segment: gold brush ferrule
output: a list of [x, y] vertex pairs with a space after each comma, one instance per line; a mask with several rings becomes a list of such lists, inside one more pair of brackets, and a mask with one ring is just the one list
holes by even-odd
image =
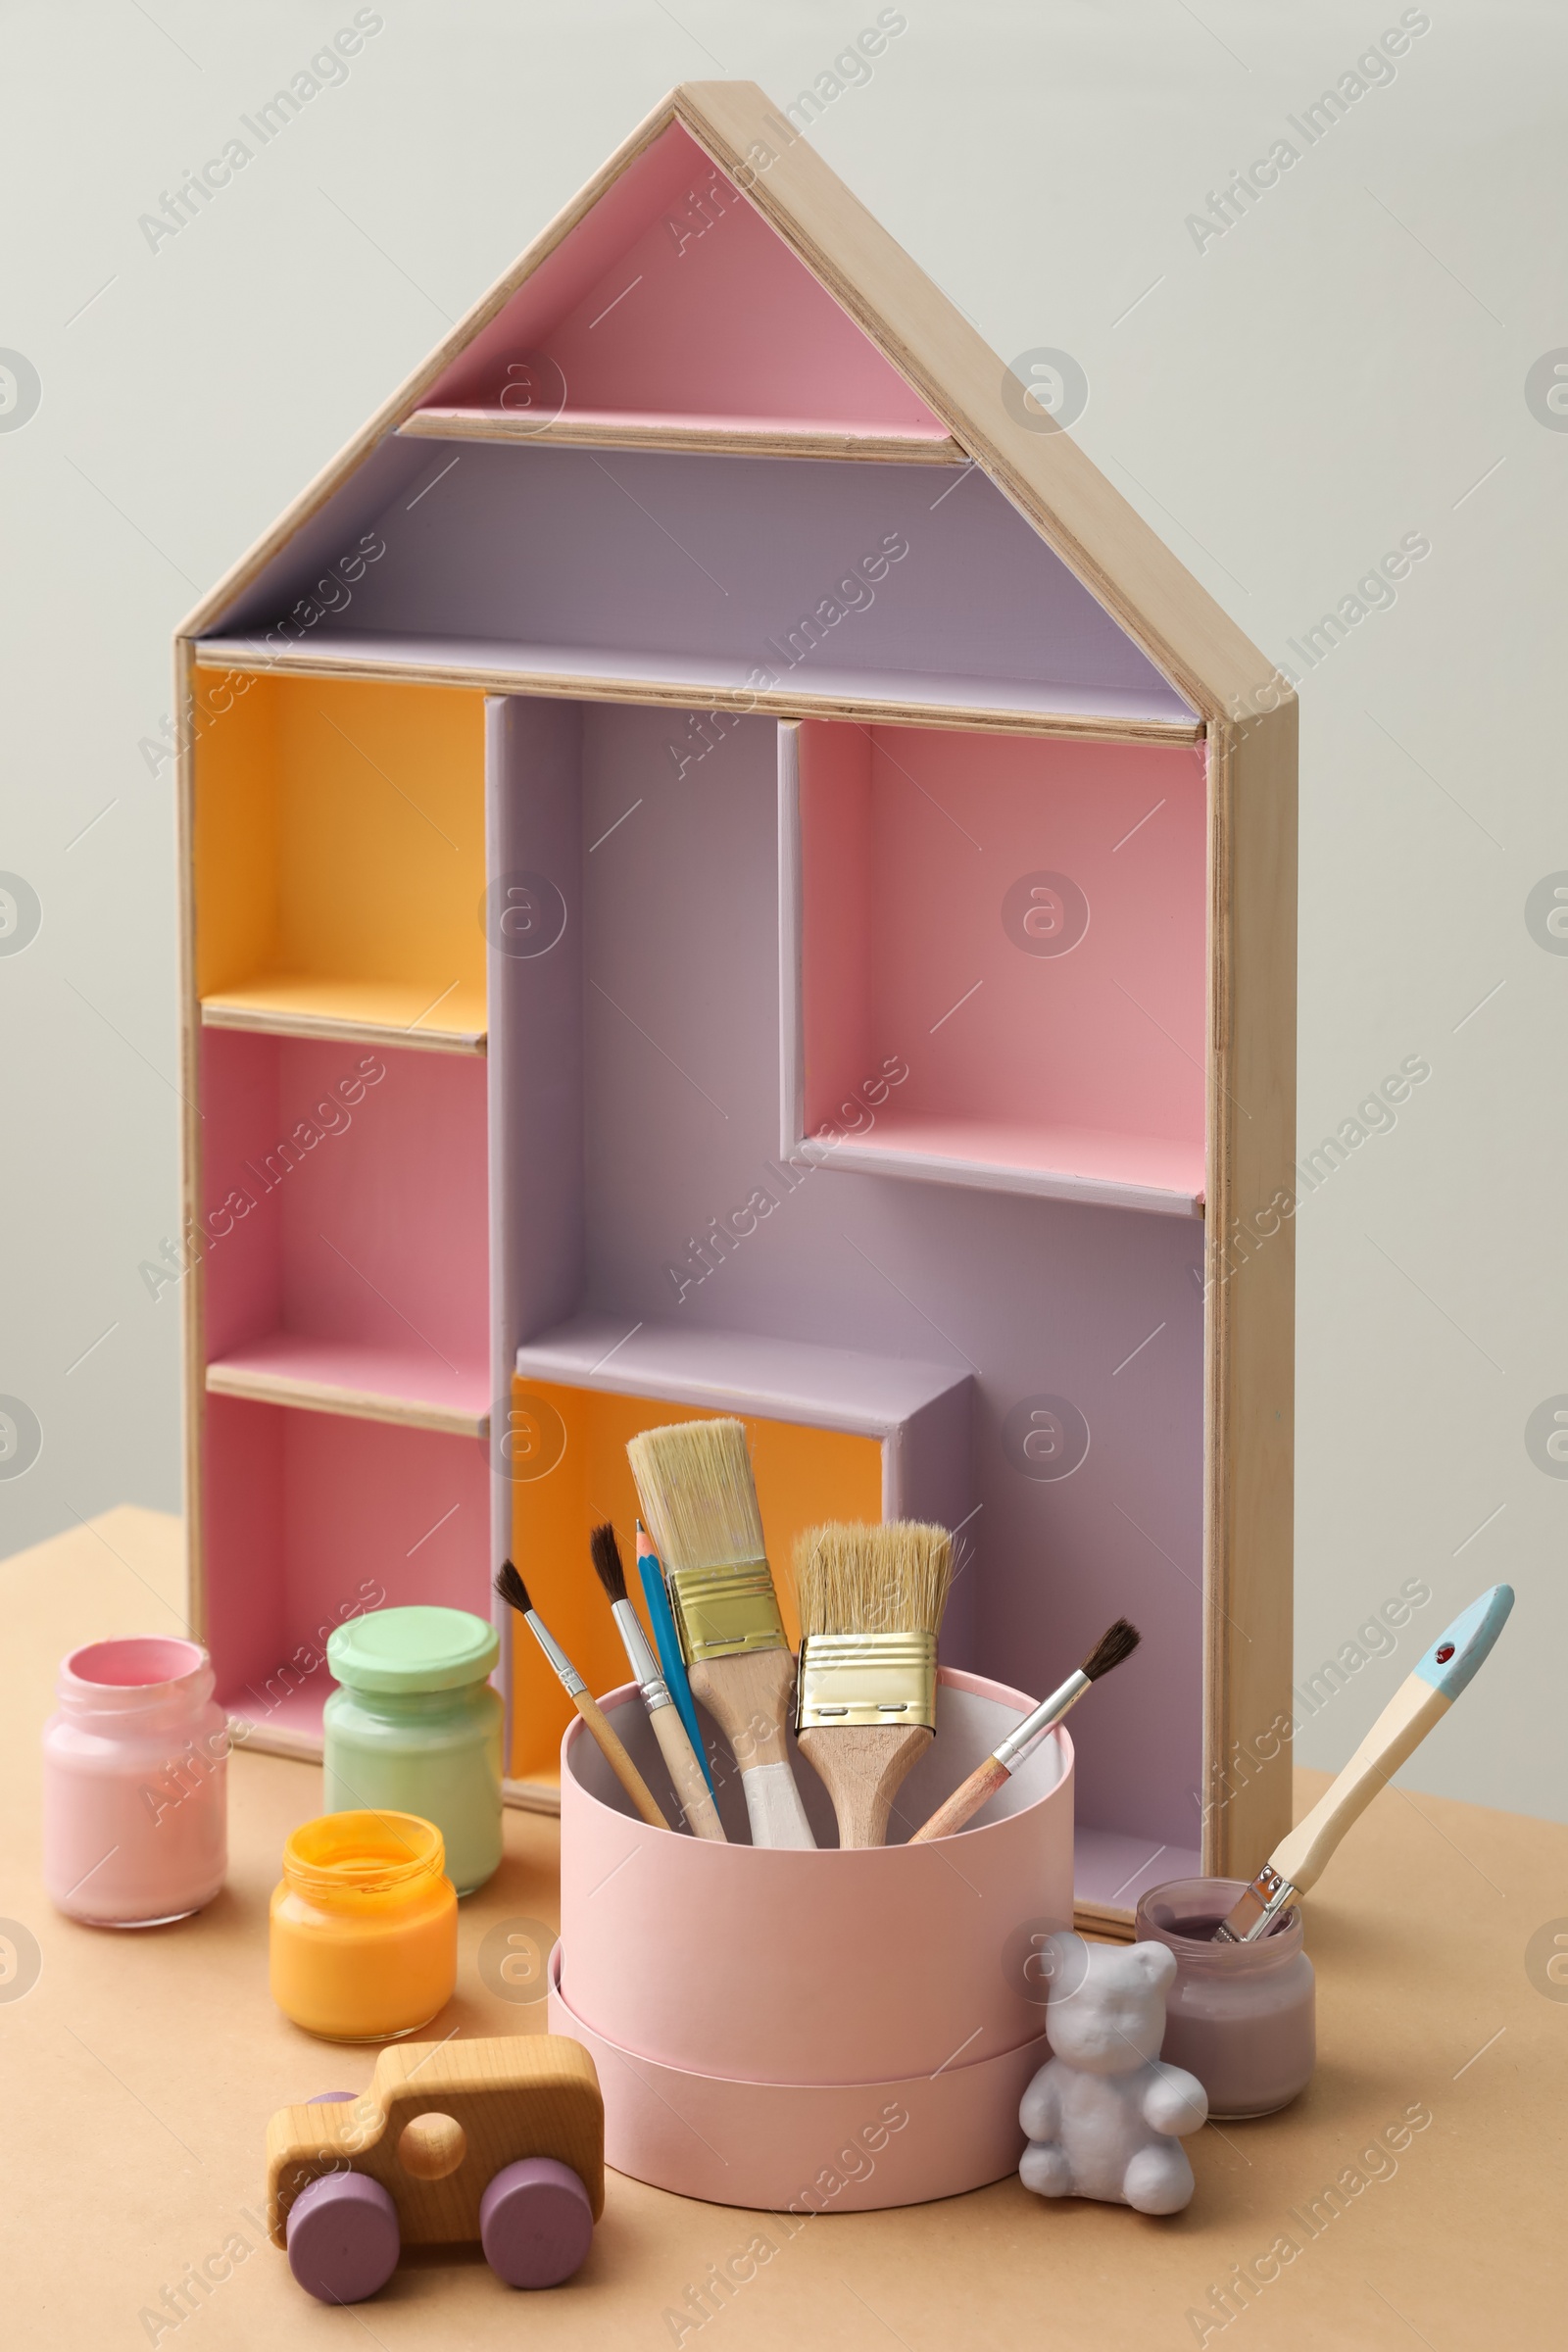
[[935, 1728], [936, 1636], [926, 1631], [807, 1636], [803, 1643], [797, 1686], [796, 1731], [844, 1725]]
[[788, 1647], [768, 1563], [763, 1559], [712, 1569], [668, 1570], [667, 1579], [674, 1619], [683, 1655], [688, 1665], [720, 1657]]

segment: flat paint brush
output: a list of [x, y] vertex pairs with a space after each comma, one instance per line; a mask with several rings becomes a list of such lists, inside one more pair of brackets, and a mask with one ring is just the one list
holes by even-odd
[[960, 1830], [1008, 1778], [1044, 1735], [1058, 1724], [1080, 1697], [1095, 1684], [1130, 1656], [1142, 1641], [1138, 1629], [1123, 1617], [1110, 1626], [1078, 1670], [1017, 1726], [907, 1841], [911, 1844], [930, 1841]]
[[934, 1738], [937, 1638], [953, 1576], [953, 1538], [940, 1526], [899, 1520], [881, 1525], [834, 1523], [808, 1530], [797, 1541], [794, 1569], [802, 1631], [796, 1708], [797, 1742], [833, 1798], [842, 1849], [884, 1845], [889, 1812], [899, 1787]]
[[669, 1825], [645, 1780], [566, 1655], [533, 1608], [523, 1582], [513, 1561], [507, 1560], [494, 1579], [494, 1590], [524, 1618], [544, 1654], [642, 1819], [650, 1825], [667, 1830]]
[[711, 1418], [643, 1432], [626, 1448], [643, 1509], [667, 1574], [672, 1611], [693, 1692], [719, 1724], [740, 1767], [754, 1845], [808, 1848], [815, 1844], [788, 1760], [785, 1727], [796, 1663], [787, 1643], [768, 1563], [743, 1423], [733, 1418]]
[[1247, 1943], [1265, 1936], [1282, 1910], [1314, 1885], [1344, 1835], [1467, 1686], [1491, 1650], [1513, 1605], [1513, 1589], [1501, 1584], [1488, 1591], [1455, 1619], [1413, 1669], [1325, 1794], [1281, 1844], [1215, 1932], [1215, 1941]]
[[672, 1695], [710, 1794], [716, 1794], [674, 1624], [662, 1566], [640, 1518], [636, 1521], [637, 1563], [663, 1679]]
[[632, 1674], [639, 1685], [645, 1708], [663, 1756], [682, 1814], [697, 1837], [719, 1842], [727, 1841], [712, 1797], [670, 1692], [628, 1594], [624, 1571], [612, 1524], [605, 1521], [591, 1532], [590, 1546], [592, 1561], [611, 1605]]

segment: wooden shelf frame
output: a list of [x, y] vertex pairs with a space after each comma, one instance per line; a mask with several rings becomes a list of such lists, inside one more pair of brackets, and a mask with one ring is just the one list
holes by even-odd
[[[751, 84], [685, 84], [662, 103], [182, 625], [176, 644], [177, 682], [188, 746], [199, 710], [197, 661], [237, 670], [402, 677], [472, 686], [491, 694], [948, 727], [1103, 741], [1202, 743], [1209, 781], [1206, 1243], [1204, 1267], [1203, 1858], [1206, 1869], [1248, 1877], [1290, 1822], [1288, 1742], [1261, 1761], [1252, 1746], [1290, 1700], [1294, 1223], [1270, 1205], [1293, 1198], [1295, 1060], [1296, 702], [1284, 680], [1066, 434], [1023, 407], [1019, 387], [977, 334]], [[438, 641], [278, 648], [255, 643], [257, 582], [299, 539], [310, 561], [324, 561], [333, 527], [328, 511], [428, 400], [444, 373], [673, 122], [681, 125], [945, 423], [954, 441], [1027, 519], [1192, 709], [1191, 724], [1142, 722], [1129, 713], [999, 710], [994, 698], [933, 710], [925, 696], [844, 693], [748, 698], [729, 682], [654, 675], [635, 662], [601, 677], [503, 646], [456, 651]], [[187, 1212], [198, 1214], [195, 1054], [200, 1033], [190, 883], [192, 752], [181, 757]], [[203, 1268], [198, 1262], [185, 1286], [193, 1620], [199, 1627], [206, 1596], [200, 1550]]]

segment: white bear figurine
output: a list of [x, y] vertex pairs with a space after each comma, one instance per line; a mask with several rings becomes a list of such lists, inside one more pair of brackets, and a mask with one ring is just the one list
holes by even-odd
[[1173, 1951], [1149, 1940], [1129, 1946], [1089, 1943], [1075, 1934], [1049, 1937], [1050, 1984], [1045, 2031], [1055, 2055], [1038, 2071], [1022, 2098], [1019, 2120], [1029, 2141], [1018, 2171], [1024, 2186], [1046, 2197], [1072, 2195], [1121, 2203], [1154, 2216], [1185, 2209], [1195, 2191], [1194, 2173], [1179, 2138], [1201, 2128], [1207, 2117], [1207, 2095], [1196, 2076], [1157, 2061], [1166, 2024], [1165, 1992], [1177, 1967]]

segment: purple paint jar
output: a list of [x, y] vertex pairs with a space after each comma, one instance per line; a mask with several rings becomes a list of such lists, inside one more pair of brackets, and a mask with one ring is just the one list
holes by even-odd
[[226, 1718], [213, 1699], [214, 1676], [205, 1650], [193, 1641], [138, 1637], [98, 1642], [74, 1651], [61, 1664], [57, 1685], [58, 1710], [44, 1727], [43, 1838], [45, 1888], [58, 1909], [86, 1924], [126, 1928], [167, 1924], [200, 1910], [221, 1888], [226, 1865]]
[[1264, 2116], [1284, 2106], [1306, 2086], [1315, 2066], [1315, 1974], [1304, 1950], [1300, 1907], [1289, 1907], [1271, 1933], [1250, 1945], [1213, 1941], [1214, 1931], [1245, 1890], [1243, 1882], [1197, 1877], [1149, 1889], [1138, 1903], [1135, 1933], [1139, 1939], [1161, 1942], [1176, 1954], [1177, 1970], [1166, 1995], [1167, 2025], [1160, 2057], [1196, 2076], [1208, 2093], [1210, 2116], [1223, 2120]]

